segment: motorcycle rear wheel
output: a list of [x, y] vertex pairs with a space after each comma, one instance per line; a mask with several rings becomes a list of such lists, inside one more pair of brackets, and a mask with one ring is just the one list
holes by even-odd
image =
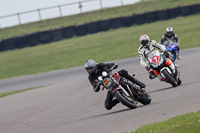
[[127, 96], [122, 90], [117, 90], [114, 94], [115, 96], [118, 100], [119, 101], [124, 105], [131, 109], [135, 109], [137, 106], [136, 102], [135, 102], [133, 98], [132, 100], [132, 98]]
[[178, 77], [178, 81], [177, 84], [180, 85], [181, 85], [182, 81], [180, 78], [181, 77]]
[[144, 91], [140, 96], [139, 101], [141, 103], [144, 105], [146, 105], [151, 103], [151, 98], [149, 94], [148, 93]]

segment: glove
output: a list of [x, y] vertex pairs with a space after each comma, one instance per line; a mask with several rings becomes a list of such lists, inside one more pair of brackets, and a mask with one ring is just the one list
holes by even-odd
[[169, 54], [168, 51], [164, 51], [163, 55], [164, 57], [169, 58]]
[[149, 68], [151, 67], [147, 66], [144, 68], [148, 71], [151, 69]]
[[113, 67], [113, 69], [117, 69], [118, 68], [118, 64], [116, 62]]
[[116, 62], [109, 70], [117, 69], [118, 68], [118, 64]]

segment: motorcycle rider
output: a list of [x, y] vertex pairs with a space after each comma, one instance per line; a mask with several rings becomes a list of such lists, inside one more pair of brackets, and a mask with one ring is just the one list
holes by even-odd
[[[88, 73], [88, 78], [90, 82], [93, 87], [94, 91], [97, 92], [100, 90], [100, 86], [98, 82], [98, 78], [102, 73], [104, 71], [115, 69], [118, 67], [117, 63], [96, 63], [93, 59], [89, 59], [91, 60], [86, 61], [84, 66]], [[136, 84], [142, 88], [145, 88], [146, 86], [145, 84], [140, 81], [136, 79], [128, 73], [128, 71], [124, 69], [123, 69], [118, 72], [118, 73], [123, 77], [131, 81]], [[104, 107], [108, 110], [112, 109], [119, 101], [116, 99], [113, 100], [113, 97], [112, 92], [108, 91], [107, 94], [104, 105], [106, 106]]]
[[166, 33], [164, 35], [163, 34], [160, 42], [163, 46], [164, 44], [164, 42], [168, 40], [170, 40], [174, 42], [175, 40], [176, 42], [176, 44], [178, 48], [178, 55], [176, 55], [179, 60], [181, 59], [180, 55], [179, 54], [180, 46], [179, 48], [180, 42], [178, 38], [178, 35], [177, 34], [173, 32], [173, 28], [172, 27], [168, 27], [166, 29]]
[[169, 66], [175, 75], [176, 73], [177, 75], [177, 71], [174, 64], [173, 63], [168, 57], [169, 56], [168, 52], [165, 47], [164, 45], [159, 44], [154, 40], [150, 40], [150, 39], [147, 34], [146, 36], [145, 34], [140, 36], [139, 40], [141, 44], [138, 50], [138, 52], [140, 59], [140, 63], [143, 67], [147, 68], [146, 69], [149, 73], [149, 78], [151, 79], [155, 79], [153, 78], [157, 77], [161, 80], [164, 80], [160, 74], [154, 70], [151, 70], [151, 69], [150, 65], [148, 61], [148, 57], [151, 56], [152, 52], [153, 52], [157, 49], [156, 48], [160, 50], [160, 51], [164, 53], [162, 54], [166, 57], [167, 57], [165, 61], [165, 64]]

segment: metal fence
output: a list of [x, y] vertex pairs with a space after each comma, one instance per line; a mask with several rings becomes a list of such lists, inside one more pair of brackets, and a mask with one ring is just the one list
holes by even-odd
[[[66, 8], [66, 6], [73, 6], [73, 8], [78, 8], [76, 9], [80, 11], [78, 13], [77, 11], [73, 14], [80, 14], [84, 12], [87, 12], [87, 10], [85, 9], [86, 3], [90, 3], [95, 2], [94, 4], [97, 6], [99, 6], [95, 9], [92, 10], [101, 10], [105, 8], [104, 6], [103, 8], [103, 1], [101, 0], [87, 0], [83, 1], [71, 3], [60, 5], [44, 8], [39, 9], [35, 10], [25, 11], [27, 12], [22, 12], [14, 14], [7, 15], [5, 16], [1, 16], [0, 19], [0, 28], [5, 27], [10, 27], [8, 26], [1, 25], [4, 24], [2, 21], [7, 19], [7, 21], [15, 21], [15, 24], [12, 25], [20, 25], [25, 23], [37, 21], [41, 21], [47, 19], [44, 14], [41, 13], [44, 12], [48, 12], [48, 10], [53, 10], [54, 15], [56, 13], [52, 18], [61, 17], [70, 15], [74, 15], [72, 14], [66, 14], [68, 13], [64, 12], [64, 8]], [[119, 4], [116, 6], [123, 6], [125, 0], [115, 0], [115, 2], [113, 2]], [[26, 19], [29, 17], [31, 19], [28, 21], [24, 19]], [[35, 17], [33, 20], [33, 16]], [[85, 10], [83, 10], [84, 8]]]
[[129, 16], [122, 16], [120, 17], [103, 20], [101, 20], [80, 25], [63, 27], [56, 29], [45, 31], [37, 32], [30, 34], [22, 36], [16, 37], [11, 38], [0, 41], [0, 52], [3, 51], [16, 49], [35, 46], [39, 44], [47, 44], [51, 42], [59, 41], [63, 39], [71, 38], [75, 36], [82, 36], [95, 33], [109, 31], [107, 30], [114, 29], [112, 30], [117, 29], [123, 27], [129, 27], [135, 24], [138, 25], [149, 23], [157, 21], [162, 20], [172, 19], [181, 16], [186, 16], [194, 14], [200, 13], [200, 4], [194, 4], [196, 5], [191, 5], [169, 9], [155, 11], [143, 13], [141, 14], [136, 14]]

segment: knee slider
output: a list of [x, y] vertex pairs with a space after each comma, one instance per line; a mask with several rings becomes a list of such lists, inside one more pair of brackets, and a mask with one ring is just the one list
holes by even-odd
[[154, 79], [156, 76], [151, 70], [149, 73], [149, 77], [150, 79]]

